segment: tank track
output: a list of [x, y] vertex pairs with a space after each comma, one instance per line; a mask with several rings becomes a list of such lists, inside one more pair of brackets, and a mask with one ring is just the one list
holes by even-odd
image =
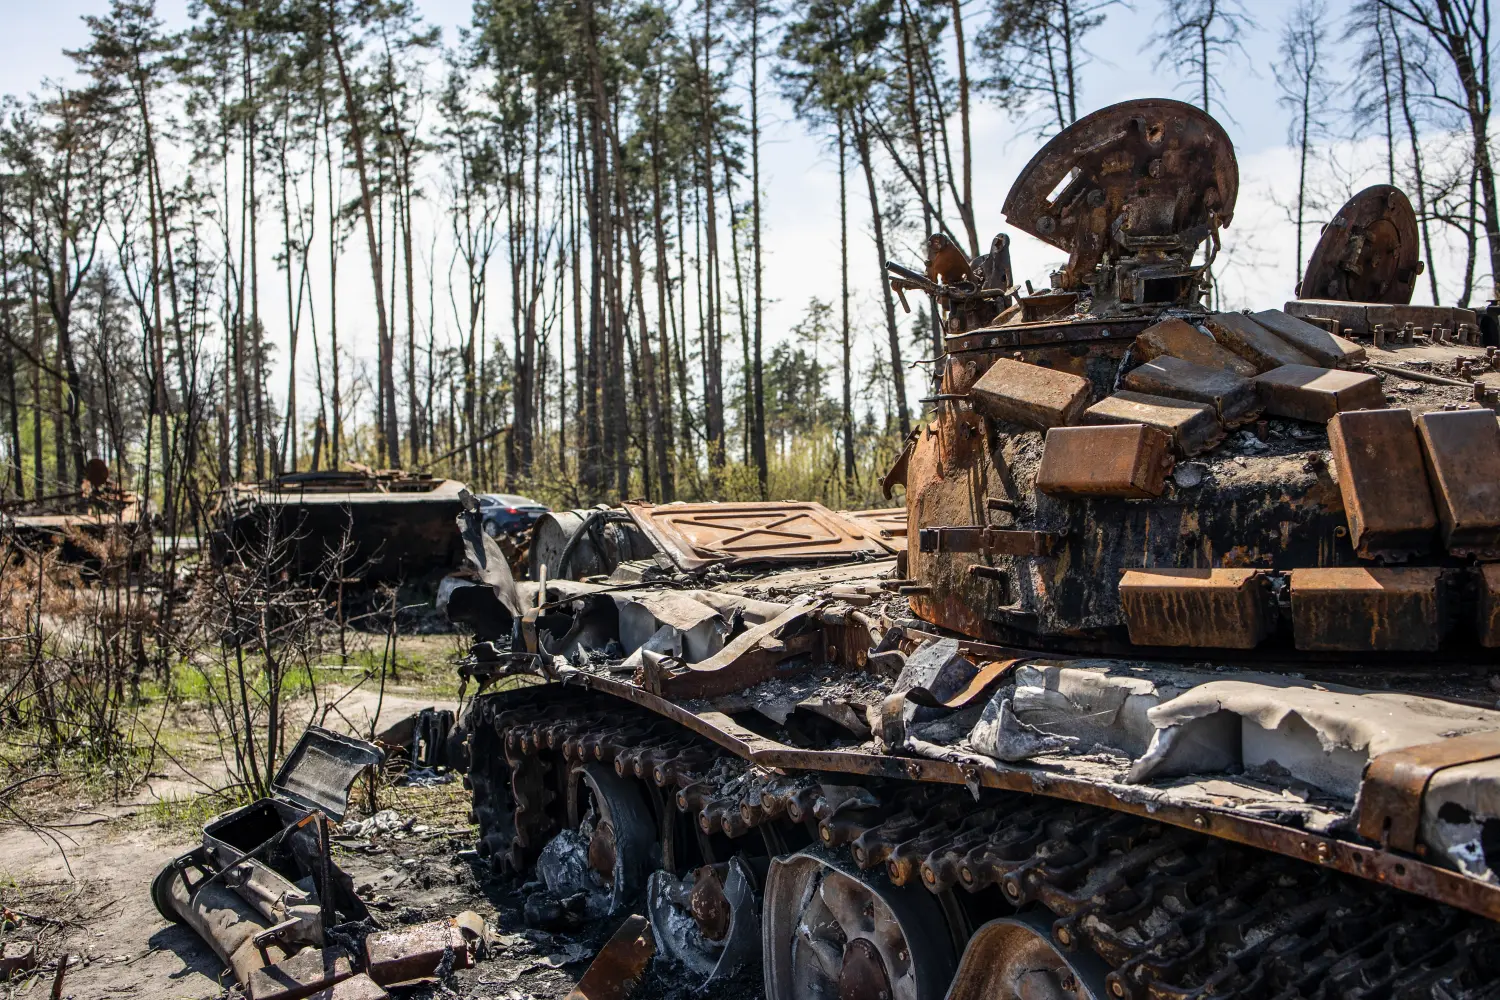
[[[1053, 915], [1052, 942], [1065, 953], [1086, 947], [1109, 965], [1107, 992], [1119, 1000], [1186, 1000], [1206, 997], [1291, 1000], [1500, 1000], [1500, 923], [1322, 868], [1106, 809], [1018, 793], [984, 791], [977, 802], [962, 788], [895, 781], [872, 782], [854, 794], [848, 784], [821, 783], [817, 776], [766, 773], [665, 718], [604, 696], [570, 692], [561, 699], [530, 694], [481, 697], [471, 715], [471, 782], [483, 853], [499, 868], [525, 872], [548, 839], [561, 828], [562, 777], [572, 764], [597, 760], [641, 781], [665, 807], [691, 819], [705, 838], [721, 836], [733, 841], [761, 832], [769, 854], [813, 831], [825, 848], [846, 850], [861, 870], [882, 869], [896, 886], [921, 885], [940, 897], [962, 889], [980, 909], [1043, 907]], [[730, 847], [759, 854], [760, 844], [749, 841]], [[950, 928], [961, 943], [970, 928]], [[973, 908], [947, 906], [951, 915]]]

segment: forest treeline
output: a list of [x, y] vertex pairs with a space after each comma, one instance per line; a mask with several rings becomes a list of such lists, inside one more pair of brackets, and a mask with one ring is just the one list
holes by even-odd
[[[43, 498], [82, 483], [86, 459], [98, 455], [174, 520], [186, 497], [235, 480], [352, 463], [431, 471], [574, 504], [642, 495], [656, 500], [800, 495], [855, 506], [878, 498], [878, 477], [923, 406], [907, 389], [907, 368], [941, 353], [940, 329], [929, 312], [901, 313], [888, 288], [866, 327], [850, 299], [851, 273], [873, 274], [893, 252], [939, 230], [976, 255], [993, 235], [975, 230], [976, 158], [970, 124], [981, 101], [1005, 107], [1028, 140], [1053, 133], [1109, 98], [1081, 93], [1081, 71], [1128, 7], [1110, 0], [680, 0], [475, 0], [471, 24], [449, 48], [410, 0], [195, 0], [187, 27], [169, 30], [148, 0], [112, 0], [89, 24], [74, 84], [49, 83], [5, 105], [0, 130], [0, 431], [8, 498]], [[1225, 0], [1139, 0], [1132, 13], [1156, 17], [1149, 51], [1111, 57], [1151, 59], [1180, 82], [1183, 97], [1217, 112], [1220, 75], [1234, 71], [1255, 18], [1276, 17], [1281, 59], [1273, 73], [1303, 170], [1292, 211], [1301, 237], [1333, 208], [1309, 180], [1308, 166], [1335, 140], [1378, 140], [1389, 179], [1412, 192], [1427, 245], [1458, 246], [1466, 272], [1444, 276], [1463, 302], [1487, 293], [1500, 262], [1500, 232], [1490, 138], [1490, 14], [1486, 0], [1360, 0], [1335, 18], [1319, 0], [1272, 9]], [[839, 231], [827, 234], [827, 287], [788, 336], [767, 330], [763, 261], [767, 110], [779, 101], [825, 144], [839, 177]], [[332, 292], [338, 274], [343, 288], [362, 288], [357, 310]]]

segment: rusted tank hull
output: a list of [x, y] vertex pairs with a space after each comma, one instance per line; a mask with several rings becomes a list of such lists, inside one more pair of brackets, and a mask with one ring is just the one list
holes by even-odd
[[[1008, 302], [933, 256], [926, 272], [891, 264], [894, 288], [928, 292], [949, 330], [925, 415], [884, 484], [906, 488], [905, 548], [894, 571], [819, 580], [808, 572], [737, 577], [725, 553], [691, 553], [716, 513], [699, 511], [667, 581], [540, 593], [525, 647], [476, 653], [464, 677], [508, 690], [478, 698], [464, 723], [483, 852], [498, 869], [556, 880], [559, 856], [588, 857], [597, 881], [631, 854], [598, 815], [651, 816], [658, 836], [627, 864], [664, 869], [650, 907], [660, 946], [692, 968], [710, 969], [724, 936], [729, 865], [764, 873], [758, 909], [767, 1000], [820, 997], [993, 998], [1341, 997], [1488, 998], [1500, 975], [1500, 715], [1489, 680], [1500, 578], [1489, 546], [1500, 519], [1500, 433], [1480, 376], [1497, 364], [1472, 338], [1429, 327], [1389, 341], [1287, 311], [1212, 312], [1204, 300], [1209, 270], [1239, 185], [1229, 138], [1210, 118], [1175, 101], [1140, 101], [1098, 111], [1061, 133], [1028, 166], [1005, 204], [1009, 221], [1070, 253], [1050, 288]], [[749, 521], [730, 534], [738, 544], [771, 525]], [[620, 625], [654, 606], [653, 631]], [[724, 641], [711, 652], [693, 637], [704, 629]], [[734, 921], [754, 919], [741, 894]]]
[[325, 493], [250, 490], [234, 497], [222, 509], [220, 529], [214, 540], [215, 557], [253, 565], [269, 559], [274, 568], [300, 577], [338, 579], [367, 586], [389, 581], [412, 580], [449, 572], [461, 563], [464, 550], [452, 526], [462, 507], [458, 497], [459, 484], [447, 480], [436, 489], [422, 492], [353, 492]]

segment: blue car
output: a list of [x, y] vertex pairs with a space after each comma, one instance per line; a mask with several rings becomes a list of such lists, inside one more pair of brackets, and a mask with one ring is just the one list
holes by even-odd
[[481, 514], [484, 530], [492, 537], [498, 538], [503, 535], [523, 535], [529, 533], [535, 521], [550, 508], [524, 496], [505, 494], [481, 494], [477, 498], [481, 506]]

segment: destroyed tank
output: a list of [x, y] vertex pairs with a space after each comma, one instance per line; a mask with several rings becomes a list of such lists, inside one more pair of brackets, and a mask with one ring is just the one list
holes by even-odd
[[1140, 100], [1097, 111], [1057, 135], [1024, 168], [1003, 205], [1006, 222], [1069, 255], [1047, 290], [1017, 289], [1004, 233], [983, 257], [892, 268], [896, 290], [932, 295], [946, 322], [946, 355], [936, 361], [929, 409], [886, 481], [905, 490], [905, 511], [862, 518], [808, 504], [629, 504], [619, 511], [655, 546], [655, 557], [597, 566], [592, 577], [516, 580], [466, 514], [460, 517], [474, 577], [494, 590], [508, 640], [478, 643], [460, 670], [479, 689], [452, 742], [471, 786], [483, 853], [495, 867], [544, 884], [526, 903], [540, 924], [649, 915], [656, 950], [681, 964], [694, 987], [736, 973], [760, 980], [767, 1000], [1027, 1000], [1067, 998], [1496, 998], [1500, 984], [1500, 718], [1490, 677], [1500, 636], [1500, 443], [1490, 315], [1409, 304], [1418, 264], [1409, 204], [1394, 188], [1362, 193], [1327, 228], [1302, 284], [1310, 296], [1251, 313], [1209, 308], [1221, 231], [1233, 221], [1239, 177], [1229, 137], [1208, 114], [1175, 100]]
[[462, 547], [452, 531], [453, 518], [460, 512], [461, 483], [427, 474], [395, 470], [377, 470], [352, 462], [347, 469], [286, 473], [261, 483], [231, 484], [219, 497], [211, 551], [219, 564], [243, 565], [304, 580], [340, 583], [340, 587], [363, 590], [384, 583], [411, 581], [451, 571], [462, 559]]

